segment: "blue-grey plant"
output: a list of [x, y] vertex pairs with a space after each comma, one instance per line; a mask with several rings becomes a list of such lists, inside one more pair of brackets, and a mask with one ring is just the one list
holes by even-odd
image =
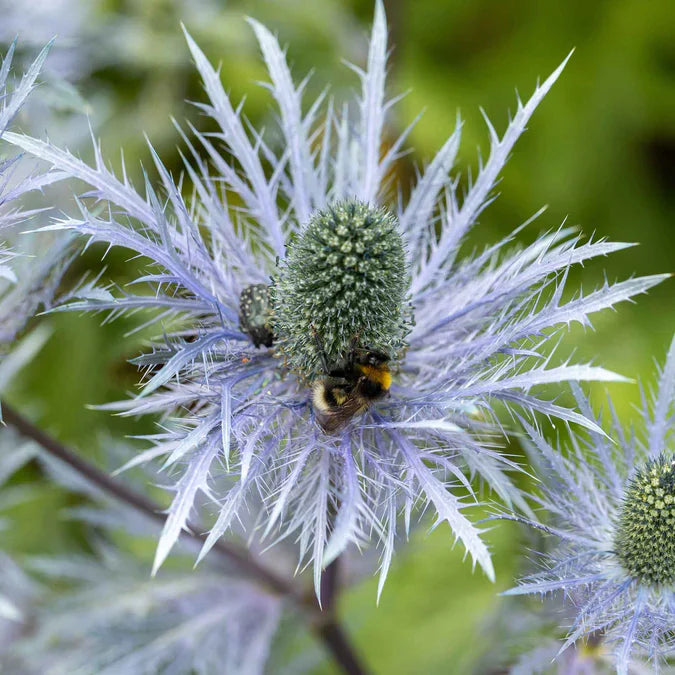
[[[15, 46], [14, 42], [3, 59], [0, 69], [0, 139], [11, 121], [33, 88], [43, 61], [46, 56], [46, 51], [42, 52], [18, 87], [11, 93], [6, 89]], [[9, 210], [6, 204], [14, 198], [16, 194], [7, 191], [8, 175], [13, 163], [11, 159], [0, 160], [0, 177], [2, 181], [0, 185], [0, 229], [8, 227], [16, 222], [20, 215]], [[13, 282], [16, 278], [9, 265], [13, 255], [4, 241], [0, 238], [0, 284], [3, 280]]]
[[[160, 525], [152, 516], [110, 496], [87, 477], [45, 451], [36, 441], [24, 439], [15, 429], [0, 424], [0, 532], [18, 525], [11, 516], [11, 508], [42, 496], [45, 483], [35, 479], [23, 480], [18, 474], [29, 464], [37, 465], [50, 482], [71, 494], [76, 505], [61, 514], [87, 531], [88, 551], [28, 556], [15, 553], [11, 556], [0, 547], [0, 672], [61, 675], [74, 672], [103, 673], [206, 673], [256, 674], [265, 672], [273, 646], [286, 638], [277, 631], [286, 605], [283, 597], [254, 582], [237, 567], [215, 556], [197, 570], [188, 563], [198, 549], [189, 539], [182, 539], [179, 549], [183, 556], [158, 579], [148, 577], [147, 542], [157, 538]], [[0, 361], [0, 395], [4, 394], [10, 383], [35, 356], [50, 334], [42, 325], [21, 339]], [[131, 455], [132, 449], [109, 439], [102, 444], [109, 463]], [[292, 672], [303, 672], [300, 664], [274, 652], [274, 667], [290, 667]], [[146, 474], [136, 481], [141, 497], [157, 478]], [[310, 650], [308, 664], [317, 662]]]
[[[551, 638], [542, 640], [538, 646], [520, 655], [508, 670], [509, 675], [612, 675], [616, 673], [613, 656], [608, 648], [601, 641], [581, 643], [569, 647], [563, 654], [559, 654], [559, 642]], [[653, 673], [653, 669], [648, 664], [636, 661], [630, 665], [629, 675], [649, 675]]]
[[263, 674], [280, 617], [281, 599], [241, 579], [231, 579], [210, 565], [201, 571], [184, 570], [168, 572], [159, 579], [148, 578], [146, 562], [123, 554], [113, 548], [100, 546], [97, 557], [33, 560], [32, 566], [48, 587], [76, 583], [69, 593], [52, 594], [45, 590], [41, 603], [33, 603], [38, 611], [27, 617], [34, 622], [34, 629], [10, 646], [8, 657], [29, 668], [32, 673], [66, 674], [75, 672], [148, 674], [166, 672], [188, 675], [192, 673], [240, 675], [244, 673]]
[[[521, 581], [509, 594], [533, 594], [560, 593], [571, 606], [574, 619], [561, 651], [592, 633], [608, 644], [615, 644], [614, 660], [619, 673], [627, 673], [634, 655], [649, 658], [657, 670], [662, 659], [675, 656], [675, 554], [673, 528], [675, 520], [675, 338], [659, 378], [658, 390], [650, 403], [645, 395], [641, 427], [626, 436], [612, 408], [613, 424], [607, 435], [592, 431], [584, 440], [572, 434], [569, 457], [546, 441], [534, 426], [523, 422], [533, 446], [532, 452], [542, 456], [544, 487], [538, 502], [551, 516], [551, 524], [544, 527], [558, 538], [554, 546], [539, 557], [539, 569]], [[589, 404], [577, 390], [578, 403], [586, 416], [594, 415]]]
[[[48, 241], [49, 237], [37, 237], [18, 246], [16, 240], [16, 227], [37, 212], [23, 208], [19, 198], [31, 191], [38, 190], [51, 183], [60, 179], [60, 175], [47, 173], [19, 174], [19, 157], [5, 157], [2, 149], [10, 146], [4, 145], [0, 149], [0, 348], [11, 341], [40, 306], [49, 302], [60, 279], [61, 263], [65, 252], [66, 238], [61, 237], [56, 243]], [[8, 126], [35, 87], [42, 66], [48, 53], [50, 45], [46, 46], [39, 54], [25, 74], [13, 88], [7, 85], [16, 43], [12, 43], [4, 58], [0, 70], [0, 144]]]
[[[157, 550], [155, 570], [163, 563], [200, 495], [218, 511], [200, 559], [223, 534], [253, 514], [248, 534], [274, 540], [296, 539], [302, 563], [313, 563], [317, 594], [323, 569], [351, 543], [360, 547], [374, 540], [381, 547], [380, 590], [388, 571], [397, 536], [407, 533], [414, 515], [430, 512], [449, 527], [491, 579], [494, 573], [489, 550], [464, 510], [477, 501], [470, 477], [479, 476], [507, 503], [523, 506], [522, 497], [507, 474], [515, 465], [499, 452], [499, 406], [541, 413], [592, 426], [584, 417], [537, 394], [536, 387], [565, 380], [617, 378], [598, 366], [550, 362], [560, 329], [574, 322], [589, 325], [588, 315], [643, 292], [664, 277], [631, 279], [563, 300], [569, 266], [625, 248], [628, 244], [581, 240], [570, 228], [555, 229], [524, 248], [508, 248], [518, 231], [475, 255], [459, 255], [464, 239], [494, 196], [499, 174], [530, 117], [562, 71], [565, 61], [518, 107], [502, 137], [488, 121], [490, 152], [463, 197], [453, 168], [460, 141], [460, 123], [403, 200], [389, 181], [412, 125], [385, 147], [385, 120], [394, 102], [386, 95], [387, 29], [382, 2], [377, 1], [366, 69], [354, 68], [362, 85], [358, 100], [339, 105], [324, 95], [304, 107], [305, 81], [295, 85], [283, 51], [270, 31], [251, 19], [270, 75], [269, 88], [279, 107], [279, 137], [273, 138], [253, 129], [225, 92], [217, 72], [188, 34], [187, 40], [210, 101], [199, 106], [219, 127], [214, 133], [181, 133], [187, 148], [184, 180], [175, 181], [151, 147], [161, 191], [145, 180], [144, 195], [135, 190], [125, 172], [118, 179], [107, 166], [97, 143], [93, 166], [47, 141], [10, 133], [8, 140], [90, 187], [78, 201], [78, 214], [54, 221], [51, 230], [73, 230], [93, 242], [130, 249], [146, 260], [149, 269], [134, 284], [142, 292], [88, 281], [69, 297], [66, 308], [130, 313], [153, 309], [163, 335], [153, 352], [138, 360], [149, 372], [139, 397], [118, 407], [129, 414], [158, 413], [168, 418], [148, 449], [131, 464], [161, 458], [177, 479], [172, 488], [175, 493]], [[294, 263], [311, 260], [310, 233], [318, 223], [326, 245], [326, 264], [308, 265], [306, 278]], [[326, 433], [315, 423], [316, 403], [345, 414], [337, 433]], [[354, 218], [388, 224], [383, 250], [373, 248]], [[321, 280], [339, 282], [332, 299]], [[305, 312], [294, 317], [292, 301], [305, 302]], [[383, 287], [393, 291], [383, 312]], [[375, 280], [385, 269], [387, 282], [380, 288]], [[344, 311], [328, 312], [333, 301]]]
[[[21, 632], [20, 628], [24, 618], [23, 609], [26, 604], [33, 601], [36, 595], [34, 586], [19, 565], [0, 548], [0, 667], [9, 670], [8, 664], [3, 662], [2, 656], [6, 648], [17, 640]], [[26, 441], [0, 423], [0, 515], [0, 532], [10, 527], [12, 523], [4, 515], [5, 510], [26, 499], [25, 486], [8, 486], [9, 479], [37, 456], [38, 450], [33, 442]], [[40, 349], [48, 336], [48, 330], [39, 328], [26, 336], [7, 354], [3, 354], [0, 360], [0, 396], [4, 393], [12, 380], [24, 366], [28, 364]]]
[[[606, 644], [597, 633], [568, 647], [564, 652], [560, 653], [561, 622], [569, 617], [569, 609], [561, 605], [563, 599], [548, 595], [541, 604], [531, 596], [517, 596], [502, 599], [494, 613], [479, 625], [478, 630], [489, 647], [476, 655], [477, 659], [471, 670], [472, 675], [507, 673], [511, 675], [613, 675], [616, 671], [611, 645]], [[634, 658], [629, 671], [629, 675], [648, 675], [654, 669], [645, 661]], [[672, 670], [665, 669], [664, 674], [672, 675]], [[538, 535], [546, 536], [535, 530]]]
[[[148, 577], [148, 557], [141, 554], [143, 540], [157, 538], [158, 526], [153, 518], [110, 498], [88, 480], [42, 450], [35, 442], [22, 440], [11, 428], [0, 430], [0, 511], [18, 501], [27, 502], [40, 493], [40, 487], [20, 482], [7, 486], [7, 481], [27, 463], [36, 461], [53, 482], [77, 497], [81, 504], [68, 510], [66, 515], [88, 529], [91, 553], [11, 557], [0, 550], [0, 668], [3, 672], [60, 675], [77, 672], [100, 673], [205, 673], [256, 674], [265, 672], [284, 607], [283, 598], [262, 588], [216, 558], [194, 571], [184, 553], [194, 554], [194, 547], [184, 540], [180, 547], [183, 559], [156, 579]], [[119, 456], [120, 449], [106, 443], [107, 454]], [[275, 664], [284, 664], [281, 654], [275, 658]]]

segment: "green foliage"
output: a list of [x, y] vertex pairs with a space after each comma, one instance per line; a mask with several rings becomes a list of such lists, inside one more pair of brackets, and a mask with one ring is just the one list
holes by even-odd
[[617, 527], [616, 540], [617, 554], [624, 569], [645, 584], [671, 586], [675, 585], [675, 540], [672, 535], [675, 524], [675, 460], [663, 456], [650, 461], [638, 470], [627, 491], [621, 516]]
[[409, 327], [409, 310], [405, 300], [408, 278], [404, 247], [396, 218], [383, 209], [375, 209], [355, 200], [334, 204], [314, 215], [301, 237], [288, 245], [288, 256], [272, 287], [274, 332], [278, 336], [280, 351], [292, 369], [310, 380], [324, 373], [321, 351], [329, 369], [335, 368], [346, 359], [356, 346], [385, 354], [393, 360], [404, 346], [404, 339]]

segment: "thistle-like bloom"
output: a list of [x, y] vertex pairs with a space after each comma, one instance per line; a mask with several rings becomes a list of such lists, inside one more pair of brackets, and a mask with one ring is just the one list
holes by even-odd
[[[638, 434], [625, 435], [616, 417], [609, 436], [593, 433], [586, 441], [574, 438], [570, 457], [563, 456], [530, 425], [525, 423], [535, 451], [543, 456], [545, 485], [540, 504], [553, 515], [550, 531], [559, 539], [553, 549], [541, 557], [541, 570], [524, 579], [510, 594], [561, 592], [568, 601], [575, 617], [563, 649], [590, 634], [600, 636], [605, 644], [616, 644], [615, 660], [619, 673], [627, 673], [634, 653], [652, 660], [656, 669], [663, 657], [675, 655], [675, 462], [675, 342], [674, 338], [651, 407], [645, 402], [643, 425]], [[579, 402], [586, 414], [593, 415], [588, 404], [579, 394]]]
[[380, 543], [382, 583], [389, 567], [396, 537], [409, 528], [413, 515], [429, 511], [449, 527], [490, 578], [494, 573], [489, 551], [464, 509], [475, 502], [470, 478], [478, 474], [506, 503], [522, 502], [506, 471], [513, 466], [497, 450], [499, 431], [493, 403], [583, 423], [584, 417], [535, 395], [536, 386], [563, 380], [615, 378], [612, 373], [586, 365], [551, 365], [551, 335], [572, 322], [589, 323], [587, 315], [644, 291], [662, 279], [658, 276], [629, 280], [562, 300], [568, 267], [628, 246], [600, 241], [583, 243], [567, 228], [548, 233], [526, 248], [507, 249], [512, 236], [475, 255], [460, 256], [462, 242], [493, 194], [501, 169], [528, 120], [563, 69], [564, 63], [518, 108], [501, 138], [489, 122], [490, 154], [462, 199], [453, 169], [460, 139], [460, 124], [420, 176], [407, 199], [388, 199], [390, 178], [410, 129], [384, 148], [385, 118], [394, 101], [386, 98], [387, 31], [383, 5], [377, 1], [366, 70], [355, 68], [362, 86], [358, 101], [338, 106], [322, 97], [305, 108], [302, 103], [304, 84], [294, 84], [282, 49], [270, 31], [251, 20], [270, 74], [270, 90], [279, 107], [279, 137], [265, 136], [252, 129], [225, 93], [218, 75], [189, 35], [187, 41], [211, 102], [199, 106], [218, 124], [219, 132], [183, 137], [188, 149], [185, 178], [194, 188], [187, 198], [153, 151], [163, 194], [158, 194], [146, 179], [145, 196], [107, 169], [97, 144], [93, 167], [50, 143], [14, 134], [9, 140], [92, 188], [78, 203], [80, 213], [53, 223], [52, 229], [71, 229], [96, 242], [132, 249], [146, 259], [150, 268], [134, 288], [149, 285], [148, 293], [88, 283], [71, 296], [67, 307], [121, 313], [153, 308], [169, 341], [139, 361], [150, 370], [140, 397], [120, 406], [130, 414], [154, 412], [174, 418], [135, 461], [163, 458], [178, 479], [154, 566], [164, 561], [201, 492], [218, 512], [202, 555], [228, 530], [246, 520], [248, 529], [270, 539], [295, 538], [303, 562], [313, 562], [317, 593], [322, 569], [351, 544]]
[[[478, 628], [485, 644], [491, 645], [480, 653], [471, 670], [473, 675], [507, 673], [511, 675], [612, 675], [616, 673], [612, 645], [604, 643], [600, 634], [594, 634], [560, 652], [561, 621], [566, 620], [569, 615], [566, 607], [561, 606], [561, 598], [549, 596], [535, 609], [538, 599], [527, 596], [518, 596], [506, 599], [498, 604], [495, 612], [480, 624]], [[628, 675], [648, 675], [654, 671], [647, 662], [634, 659]], [[673, 675], [670, 669], [665, 672]]]
[[[21, 177], [15, 175], [19, 157], [5, 158], [3, 150], [9, 146], [3, 145], [0, 151], [0, 348], [11, 341], [40, 306], [48, 303], [59, 281], [65, 242], [64, 238], [49, 250], [44, 237], [22, 242], [22, 247], [13, 246], [13, 234], [16, 226], [35, 213], [16, 206], [18, 198], [33, 190], [38, 190], [60, 178], [57, 174], [42, 173]], [[0, 71], [0, 144], [7, 127], [35, 87], [40, 70], [49, 51], [49, 44], [42, 50], [23, 77], [13, 88], [7, 87], [15, 46], [14, 42], [4, 57]], [[30, 254], [41, 254], [33, 258]]]
[[[14, 42], [2, 61], [0, 69], [0, 139], [11, 121], [33, 88], [42, 63], [46, 55], [46, 49], [42, 52], [22, 81], [11, 94], [6, 87], [15, 47]], [[0, 159], [0, 222], [0, 230], [16, 223], [21, 215], [9, 210], [7, 204], [16, 197], [16, 191], [7, 191], [10, 170], [15, 159]], [[3, 240], [0, 238], [0, 285], [5, 281], [16, 282], [16, 278], [9, 265], [13, 255]]]
[[180, 572], [167, 572], [161, 580], [148, 578], [147, 564], [109, 548], [103, 548], [99, 558], [46, 558], [33, 563], [52, 588], [56, 583], [77, 584], [70, 592], [45, 598], [48, 602], [33, 602], [34, 613], [26, 616], [34, 625], [19, 639], [8, 645], [6, 659], [28, 669], [10, 671], [59, 674], [78, 672], [97, 673], [156, 673], [170, 671], [178, 674], [201, 673], [263, 674], [280, 617], [281, 603], [279, 598], [263, 592], [250, 582], [230, 578], [210, 565], [196, 572], [188, 568]]
[[[3, 509], [15, 502], [28, 500], [41, 489], [34, 484], [6, 485], [8, 478], [35, 459], [55, 483], [86, 500], [82, 506], [69, 510], [68, 517], [81, 521], [82, 526], [99, 535], [89, 538], [95, 554], [45, 555], [13, 559], [0, 550], [0, 671], [12, 673], [63, 675], [76, 672], [97, 673], [224, 673], [256, 675], [265, 671], [284, 606], [281, 598], [260, 588], [216, 556], [194, 571], [190, 562], [195, 551], [188, 539], [178, 545], [184, 562], [164, 572], [161, 579], [150, 579], [139, 545], [158, 536], [157, 523], [143, 513], [109, 498], [82, 476], [9, 429], [0, 429], [0, 513], [6, 526]], [[273, 668], [289, 667], [289, 672], [300, 672], [281, 654], [275, 654]], [[114, 457], [129, 450], [109, 443], [105, 450]], [[7, 371], [4, 361], [0, 366], [0, 390]], [[11, 356], [14, 371], [20, 366], [18, 353]]]

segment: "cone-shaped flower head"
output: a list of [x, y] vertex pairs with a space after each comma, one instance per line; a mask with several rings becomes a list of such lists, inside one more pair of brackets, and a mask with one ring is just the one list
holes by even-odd
[[[645, 404], [642, 427], [628, 437], [615, 417], [609, 436], [594, 432], [589, 439], [572, 438], [574, 452], [570, 458], [554, 448], [530, 425], [525, 425], [533, 442], [532, 457], [544, 458], [541, 470], [545, 487], [539, 503], [553, 516], [544, 529], [555, 535], [550, 549], [541, 555], [541, 568], [508, 594], [557, 593], [573, 618], [565, 647], [591, 635], [600, 636], [605, 647], [613, 650], [613, 659], [619, 673], [628, 673], [631, 664], [650, 658], [654, 668], [658, 668], [663, 658], [675, 656], [675, 484], [675, 343], [673, 339], [652, 405]], [[592, 415], [590, 406], [577, 390], [579, 404], [588, 416]]]
[[408, 329], [410, 310], [405, 300], [409, 284], [403, 241], [396, 218], [382, 208], [374, 208], [355, 200], [337, 202], [313, 214], [306, 228], [295, 241], [289, 242], [287, 256], [273, 288], [274, 328], [280, 350], [290, 367], [302, 376], [312, 379], [325, 373], [325, 366], [332, 368], [348, 359], [355, 346], [384, 354], [392, 360], [401, 352]]
[[639, 468], [627, 488], [616, 532], [616, 551], [621, 564], [627, 573], [647, 585], [661, 585], [675, 588], [675, 459], [662, 455], [650, 460]]
[[[88, 283], [70, 296], [69, 307], [120, 312], [152, 309], [160, 319], [157, 350], [138, 361], [152, 367], [139, 399], [118, 404], [130, 414], [154, 412], [171, 418], [136, 462], [161, 458], [176, 478], [175, 495], [157, 550], [156, 567], [165, 559], [196, 503], [210, 500], [217, 514], [202, 555], [229, 529], [243, 527], [266, 538], [297, 540], [302, 561], [312, 562], [317, 591], [323, 568], [349, 546], [376, 543], [381, 549], [381, 582], [387, 574], [396, 542], [421, 513], [434, 513], [438, 523], [445, 522], [490, 578], [494, 575], [489, 550], [465, 509], [477, 500], [470, 477], [482, 477], [506, 503], [522, 505], [522, 497], [507, 472], [515, 466], [498, 451], [501, 429], [494, 404], [590, 425], [582, 415], [540, 397], [539, 386], [564, 380], [617, 378], [600, 367], [554, 361], [551, 338], [573, 321], [588, 325], [588, 313], [614, 305], [660, 282], [661, 276], [617, 282], [585, 294], [564, 292], [570, 266], [628, 246], [600, 241], [585, 241], [565, 227], [546, 233], [527, 247], [510, 249], [511, 236], [480, 252], [462, 255], [462, 242], [492, 198], [501, 170], [532, 114], [561, 72], [562, 65], [523, 102], [519, 101], [502, 136], [489, 124], [490, 151], [464, 195], [454, 168], [461, 132], [459, 123], [404, 199], [391, 179], [409, 130], [397, 138], [387, 137], [387, 27], [382, 3], [378, 0], [365, 69], [356, 68], [361, 84], [359, 97], [343, 106], [318, 100], [305, 106], [306, 86], [295, 85], [282, 48], [269, 30], [251, 20], [269, 71], [271, 92], [279, 107], [277, 136], [255, 131], [228, 97], [215, 70], [189, 35], [188, 42], [210, 101], [201, 107], [218, 125], [217, 133], [187, 135], [186, 181], [195, 188], [184, 194], [155, 153], [161, 195], [146, 181], [142, 193], [109, 171], [98, 145], [93, 168], [49, 142], [12, 134], [9, 140], [90, 186], [73, 213], [50, 227], [74, 230], [85, 238], [137, 251], [150, 264], [141, 281], [151, 286], [144, 293]], [[328, 423], [350, 405], [340, 424]]]

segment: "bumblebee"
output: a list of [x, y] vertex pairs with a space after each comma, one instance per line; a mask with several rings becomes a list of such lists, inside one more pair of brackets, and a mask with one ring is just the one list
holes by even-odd
[[325, 433], [335, 433], [341, 430], [355, 415], [364, 411], [372, 403], [387, 395], [391, 384], [391, 374], [388, 366], [389, 356], [380, 352], [355, 348], [344, 364], [330, 370], [325, 377], [314, 382], [312, 386], [312, 402], [317, 422]]

